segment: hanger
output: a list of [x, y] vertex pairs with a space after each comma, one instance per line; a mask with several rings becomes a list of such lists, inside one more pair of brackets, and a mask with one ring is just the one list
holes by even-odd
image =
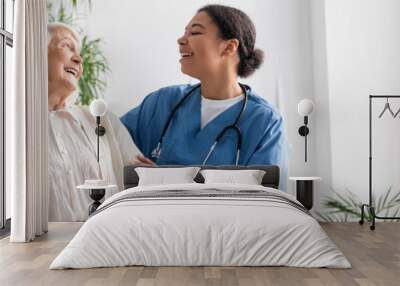
[[[387, 102], [386, 102], [383, 110], [379, 116], [380, 119], [386, 111], [386, 110], [390, 110], [389, 111], [394, 118], [395, 116], [393, 112], [390, 107], [389, 103], [388, 98], [386, 98]], [[398, 114], [400, 110], [396, 113], [396, 115]]]
[[399, 110], [395, 113], [394, 118], [396, 118], [399, 113], [400, 115], [400, 107]]

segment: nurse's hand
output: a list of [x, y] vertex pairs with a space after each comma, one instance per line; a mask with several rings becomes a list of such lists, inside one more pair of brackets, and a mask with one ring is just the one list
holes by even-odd
[[137, 155], [134, 160], [134, 164], [142, 165], [147, 166], [157, 166], [153, 161], [142, 155]]

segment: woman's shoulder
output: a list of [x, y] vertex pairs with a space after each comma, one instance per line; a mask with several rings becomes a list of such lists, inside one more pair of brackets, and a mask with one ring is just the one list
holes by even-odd
[[249, 93], [249, 103], [248, 103], [251, 108], [253, 113], [257, 114], [264, 117], [269, 120], [273, 119], [274, 120], [282, 120], [282, 117], [279, 111], [267, 100], [256, 94], [256, 93], [252, 91], [252, 92]]
[[173, 104], [178, 101], [191, 90], [194, 86], [189, 84], [181, 84], [177, 85], [172, 85], [163, 87], [156, 90], [152, 92], [147, 96], [143, 102], [145, 104], [149, 105], [154, 106], [158, 104]]
[[163, 87], [151, 93], [151, 95], [155, 95], [160, 97], [169, 96], [177, 96], [186, 94], [190, 89], [194, 87], [194, 85], [188, 84], [179, 84], [175, 85], [172, 85]]
[[152, 102], [151, 103], [153, 106], [154, 102], [167, 101], [175, 101], [182, 97], [193, 87], [193, 85], [187, 84], [175, 84], [177, 85], [173, 85], [165, 86], [153, 91], [146, 96], [144, 100], [144, 103], [148, 102], [148, 103]]
[[159, 89], [158, 88], [158, 92], [163, 93], [173, 93], [175, 92], [182, 93], [186, 91], [191, 89], [193, 87], [197, 85], [185, 84], [177, 84], [175, 85], [171, 85], [163, 87]]

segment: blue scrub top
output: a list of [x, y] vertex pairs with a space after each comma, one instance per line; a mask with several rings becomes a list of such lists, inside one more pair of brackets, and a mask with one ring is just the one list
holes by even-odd
[[[151, 153], [156, 147], [163, 129], [173, 108], [193, 87], [192, 85], [177, 85], [163, 88], [148, 95], [139, 106], [135, 107], [121, 117], [121, 121], [127, 128], [134, 141], [145, 156], [153, 160], [157, 165], [201, 165], [219, 133], [227, 126], [233, 124], [241, 109], [243, 102], [238, 102], [220, 114], [201, 129], [201, 101], [200, 88], [196, 89], [184, 102], [175, 114], [163, 139], [161, 155], [157, 160], [151, 157]], [[286, 143], [284, 138], [283, 121], [280, 115], [267, 101], [250, 91], [248, 95], [248, 104], [238, 124], [242, 133], [242, 146], [240, 156], [239, 165], [278, 165], [281, 169], [281, 175], [287, 174], [286, 151]], [[235, 165], [236, 155], [237, 133], [230, 129], [223, 137], [208, 160], [206, 165]]]

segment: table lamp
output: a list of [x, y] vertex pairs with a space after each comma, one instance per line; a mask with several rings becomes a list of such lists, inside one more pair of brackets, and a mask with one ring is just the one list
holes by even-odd
[[309, 134], [308, 121], [308, 116], [312, 113], [314, 108], [314, 104], [311, 100], [307, 99], [304, 99], [299, 102], [298, 107], [298, 112], [300, 115], [304, 117], [304, 125], [300, 127], [298, 131], [300, 135], [305, 137], [305, 162], [307, 162], [307, 135]]
[[94, 99], [90, 105], [90, 111], [92, 115], [96, 117], [96, 122], [97, 126], [95, 130], [95, 132], [97, 136], [97, 160], [99, 163], [99, 137], [104, 135], [106, 131], [104, 127], [100, 125], [100, 117], [105, 115], [105, 114], [107, 110], [107, 106], [104, 100], [100, 99]]
[[[89, 215], [95, 212], [99, 205], [101, 204], [100, 201], [105, 195], [106, 189], [108, 186], [105, 181], [100, 179], [101, 180], [85, 180], [85, 184], [77, 187], [80, 189], [89, 189], [89, 197], [95, 201], [89, 206]], [[107, 110], [107, 106], [104, 100], [100, 99], [96, 99], [91, 102], [90, 107], [90, 111], [92, 115], [96, 118], [96, 122], [97, 126], [95, 130], [97, 137], [97, 162], [99, 162], [100, 155], [99, 154], [99, 137], [105, 134], [106, 130], [102, 125], [101, 127], [101, 122], [100, 117], [104, 116]]]

